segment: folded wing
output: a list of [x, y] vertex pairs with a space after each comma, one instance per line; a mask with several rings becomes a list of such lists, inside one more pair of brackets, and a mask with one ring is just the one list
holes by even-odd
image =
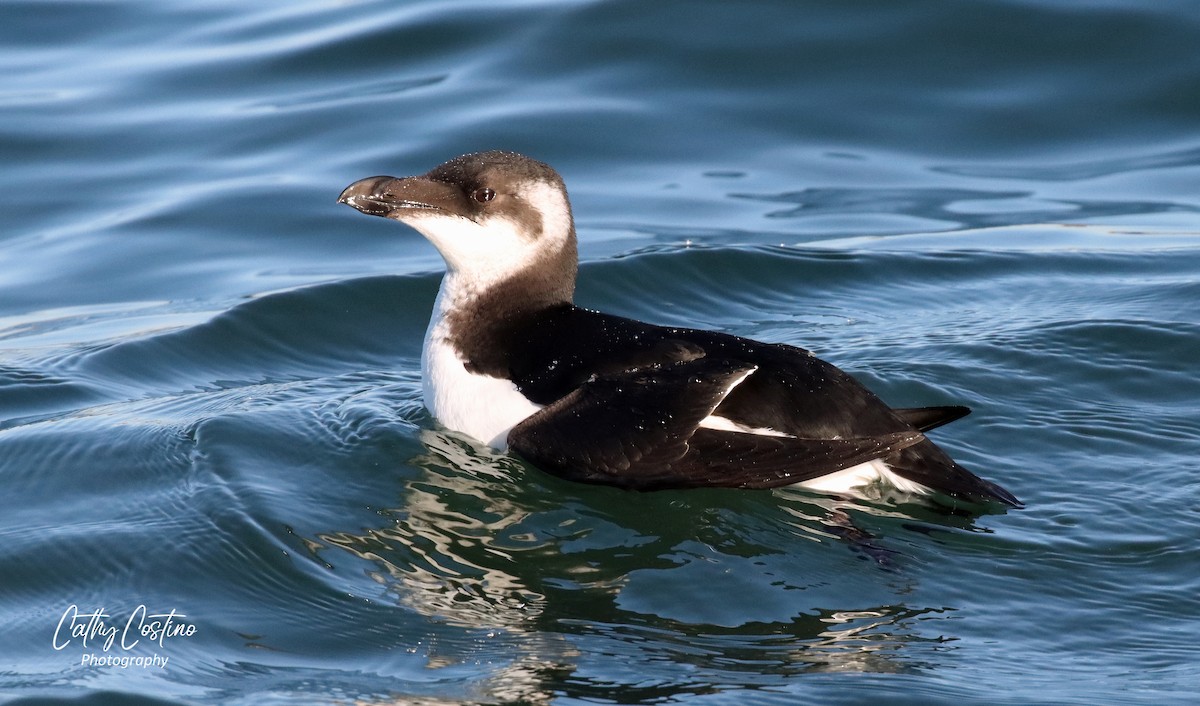
[[904, 449], [925, 438], [915, 430], [852, 439], [808, 439], [705, 428], [700, 425], [731, 391], [755, 372], [755, 365], [706, 357], [597, 376], [517, 425], [509, 434], [509, 448], [544, 470], [567, 479], [644, 490], [709, 486], [763, 488], [787, 485], [841, 470]]

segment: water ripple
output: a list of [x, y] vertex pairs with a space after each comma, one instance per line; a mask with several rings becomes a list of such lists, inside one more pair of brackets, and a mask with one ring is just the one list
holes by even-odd
[[1068, 182], [1094, 179], [1133, 172], [1199, 166], [1200, 162], [1200, 147], [1190, 146], [1185, 148], [1148, 154], [1138, 154], [1116, 158], [1109, 157], [1072, 163], [1015, 165], [986, 164], [968, 165], [947, 165], [931, 167], [932, 171], [961, 176], [1041, 182]]
[[[991, 228], [1009, 226], [1069, 222], [1109, 217], [1177, 213], [1195, 213], [1200, 211], [1196, 206], [1166, 201], [1129, 201], [1039, 198], [1032, 191], [989, 191], [939, 188], [909, 189], [854, 189], [810, 188], [805, 190], [775, 194], [734, 193], [730, 197], [769, 203], [793, 204], [793, 207], [766, 213], [767, 218], [812, 220], [812, 227], [824, 233], [884, 234]], [[864, 216], [882, 217], [876, 224]]]
[[446, 80], [449, 76], [439, 75], [427, 77], [384, 81], [369, 81], [333, 90], [315, 91], [301, 91], [287, 96], [250, 103], [245, 108], [248, 112], [285, 110], [297, 108], [304, 109], [333, 105], [362, 103], [417, 89], [436, 85]]

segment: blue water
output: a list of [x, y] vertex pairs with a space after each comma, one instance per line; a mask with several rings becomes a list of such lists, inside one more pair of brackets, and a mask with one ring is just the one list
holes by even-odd
[[[1195, 703], [1200, 671], [1200, 5], [1141, 1], [981, 0], [974, 2], [489, 2], [10, 0], [0, 6], [0, 617], [0, 698], [17, 703], [376, 704]], [[433, 248], [403, 227], [334, 204], [342, 187], [364, 175], [419, 173], [463, 151], [515, 149], [555, 165], [570, 186], [582, 246], [580, 304], [630, 316], [801, 345], [852, 372], [895, 406], [968, 403], [975, 413], [933, 434], [960, 462], [1018, 494], [1028, 508], [974, 518], [788, 490], [637, 493], [565, 483], [439, 429], [420, 406], [419, 347], [441, 270]], [[172, 610], [170, 636], [136, 631]]]

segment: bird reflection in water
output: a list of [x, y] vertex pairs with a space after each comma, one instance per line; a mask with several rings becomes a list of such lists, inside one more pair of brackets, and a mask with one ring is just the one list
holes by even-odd
[[[848, 511], [859, 504], [784, 492], [700, 491], [641, 493], [574, 484], [547, 476], [465, 437], [429, 430], [421, 433], [426, 453], [408, 462], [423, 472], [405, 485], [396, 507], [382, 512], [388, 523], [359, 532], [335, 532], [318, 535], [320, 544], [339, 548], [368, 563], [368, 573], [403, 607], [429, 619], [426, 636], [401, 636], [411, 651], [423, 652], [429, 669], [485, 664], [486, 676], [473, 685], [484, 701], [547, 703], [561, 695], [648, 703], [685, 693], [706, 694], [741, 688], [782, 687], [788, 677], [815, 672], [905, 672], [923, 667], [922, 652], [942, 648], [954, 638], [924, 635], [941, 627], [948, 609], [915, 608], [901, 604], [832, 606], [812, 602], [841, 594], [835, 569], [817, 570], [818, 578], [770, 575], [779, 566], [794, 566], [794, 554], [833, 555], [846, 567], [845, 543], [871, 557], [864, 544], [892, 556], [868, 536], [857, 537]], [[732, 593], [745, 582], [730, 580], [726, 603], [748, 602], [741, 619], [701, 597], [667, 593], [683, 581], [710, 598], [714, 589], [688, 576], [696, 568], [706, 573], [715, 562], [719, 577], [741, 572], [777, 597], [787, 590], [784, 614], [763, 613], [751, 596]], [[907, 592], [902, 571], [880, 570], [879, 563], [851, 561], [858, 573], [841, 578], [848, 583], [872, 580], [892, 597]]]

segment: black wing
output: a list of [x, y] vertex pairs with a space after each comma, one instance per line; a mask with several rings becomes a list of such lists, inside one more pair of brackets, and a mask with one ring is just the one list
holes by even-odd
[[931, 430], [957, 420], [969, 414], [971, 410], [964, 406], [938, 406], [936, 407], [908, 408], [896, 408], [891, 411], [906, 423], [923, 432]]
[[925, 438], [914, 430], [864, 438], [842, 439], [803, 439], [708, 429], [699, 426], [734, 388], [755, 371], [755, 366], [733, 361], [704, 358], [595, 377], [517, 425], [508, 436], [511, 449], [542, 469], [566, 479], [644, 490], [709, 486], [763, 488], [787, 485], [824, 475], [904, 449]]

